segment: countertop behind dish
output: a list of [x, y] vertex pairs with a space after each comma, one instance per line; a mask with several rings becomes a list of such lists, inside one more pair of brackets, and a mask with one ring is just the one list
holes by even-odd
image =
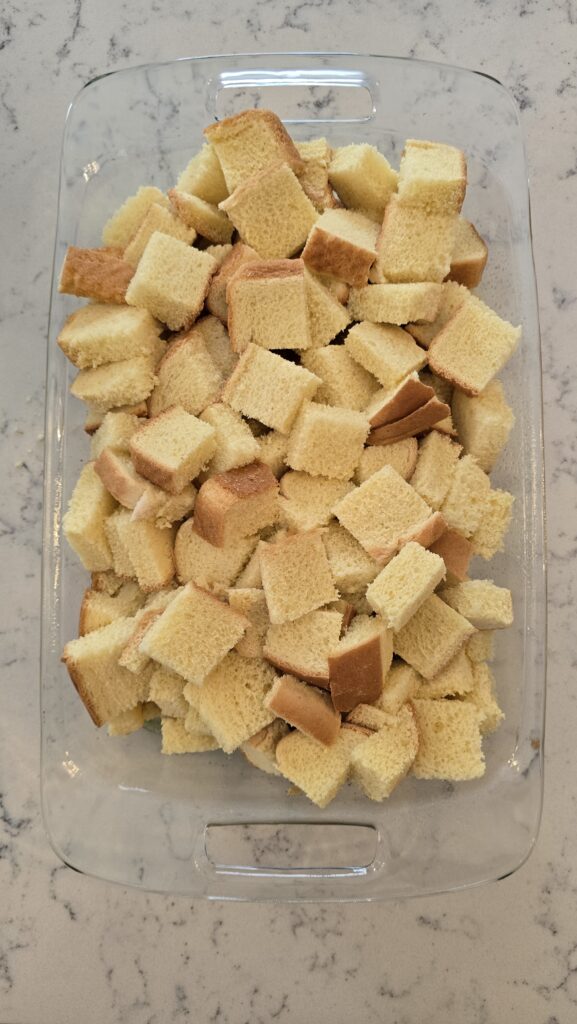
[[[298, 3], [153, 2], [41, 4], [8, 0], [0, 17], [1, 220], [5, 242], [0, 254], [2, 360], [0, 415], [4, 485], [0, 529], [3, 697], [0, 761], [0, 1024], [101, 1024], [155, 1024], [193, 1020], [198, 1024], [313, 1020], [446, 1024], [570, 1024], [577, 1015], [577, 819], [575, 801], [577, 711], [572, 674], [577, 658], [574, 609], [577, 389], [577, 367], [573, 352], [577, 323], [576, 246], [577, 216], [577, 2], [467, 0], [457, 8], [447, 1], [329, 0]], [[333, 47], [452, 62], [491, 73], [509, 87], [520, 105], [530, 171], [535, 254], [541, 307], [549, 499], [550, 593], [550, 677], [545, 811], [540, 839], [528, 863], [515, 876], [491, 887], [400, 904], [284, 906], [201, 903], [123, 890], [73, 873], [56, 860], [40, 824], [38, 781], [38, 683], [39, 574], [45, 341], [62, 125], [68, 103], [81, 85], [96, 74], [137, 63], [208, 52], [317, 49]]]

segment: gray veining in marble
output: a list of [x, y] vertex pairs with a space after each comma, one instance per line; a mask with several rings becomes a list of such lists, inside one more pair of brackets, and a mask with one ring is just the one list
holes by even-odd
[[[575, 619], [577, 368], [574, 352], [577, 329], [577, 0], [464, 0], [458, 5], [445, 0], [310, 0], [296, 3], [271, 0], [171, 0], [40, 3], [36, 0], [5, 0], [0, 12], [0, 202], [4, 244], [0, 252], [2, 371], [0, 382], [0, 434], [4, 487], [0, 516], [2, 713], [0, 737], [0, 1024], [184, 1024], [268, 1024], [272, 1021], [389, 1024], [572, 1024], [577, 1018], [577, 706], [573, 673], [577, 666]], [[538, 846], [525, 868], [498, 885], [454, 895], [389, 905], [289, 906], [210, 904], [127, 891], [79, 876], [62, 866], [46, 842], [39, 817], [37, 672], [44, 359], [61, 130], [68, 103], [84, 82], [103, 71], [137, 63], [199, 53], [301, 48], [366, 50], [451, 62], [487, 71], [509, 86], [521, 108], [531, 180], [534, 241], [541, 309], [549, 498], [550, 593], [550, 683], [545, 814]]]

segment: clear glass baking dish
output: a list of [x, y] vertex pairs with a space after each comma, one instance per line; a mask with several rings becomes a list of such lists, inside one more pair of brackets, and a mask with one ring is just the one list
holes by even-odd
[[[479, 73], [433, 63], [357, 54], [291, 53], [190, 58], [116, 72], [92, 81], [81, 91], [68, 111], [63, 146], [48, 347], [41, 683], [42, 707], [42, 790], [44, 821], [52, 846], [65, 863], [84, 873], [144, 889], [214, 898], [289, 900], [366, 900], [403, 897], [461, 888], [510, 875], [525, 861], [536, 839], [541, 811], [546, 633], [540, 347], [526, 167], [517, 109], [510, 95], [496, 80]], [[201, 143], [205, 124], [254, 104], [278, 111], [298, 140], [325, 135], [334, 146], [361, 140], [376, 144], [395, 164], [407, 136], [445, 141], [466, 150], [470, 175], [465, 211], [489, 243], [490, 258], [480, 293], [502, 316], [523, 325], [523, 343], [503, 375], [517, 423], [493, 479], [516, 494], [514, 519], [505, 554], [478, 571], [513, 589], [516, 617], [514, 628], [499, 636], [495, 669], [507, 722], [486, 742], [487, 772], [483, 779], [459, 785], [406, 780], [384, 804], [372, 803], [348, 786], [325, 812], [288, 793], [286, 783], [252, 769], [239, 754], [230, 759], [221, 753], [165, 758], [159, 753], [159, 737], [145, 731], [117, 740], [94, 728], [59, 660], [64, 642], [76, 634], [78, 611], [86, 575], [61, 537], [61, 517], [88, 449], [80, 403], [69, 398], [70, 368], [55, 342], [61, 324], [77, 302], [57, 292], [58, 271], [67, 245], [98, 246], [101, 228], [110, 213], [142, 183], [167, 189]]]

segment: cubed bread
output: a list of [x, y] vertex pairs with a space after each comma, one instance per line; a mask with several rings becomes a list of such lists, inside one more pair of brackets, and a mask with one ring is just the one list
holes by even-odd
[[336, 610], [322, 608], [308, 613], [293, 621], [269, 625], [264, 641], [263, 656], [278, 669], [327, 689], [329, 685], [329, 652], [335, 648], [339, 641], [344, 614]]
[[66, 514], [64, 516], [62, 526], [64, 535], [86, 569], [90, 571], [100, 571], [112, 568], [113, 560], [105, 529], [106, 518], [111, 515], [115, 507], [115, 501], [102, 483], [94, 468], [94, 462], [89, 462], [82, 469], [71, 496]]
[[234, 243], [230, 252], [220, 266], [211, 280], [206, 299], [206, 303], [208, 310], [226, 324], [228, 319], [228, 312], [227, 293], [228, 283], [237, 272], [248, 263], [261, 261], [259, 254], [251, 247], [240, 241]]
[[205, 539], [217, 547], [225, 547], [236, 544], [242, 538], [256, 534], [263, 528], [274, 524], [279, 517], [278, 494], [278, 481], [269, 468], [261, 463], [255, 462], [248, 465], [213, 475], [202, 484], [198, 493], [195, 508], [195, 530]]
[[303, 246], [318, 216], [317, 212], [302, 188], [293, 170], [285, 163], [277, 163], [266, 167], [245, 180], [220, 206], [233, 223], [243, 241], [256, 250], [262, 259], [274, 259], [292, 256]]
[[441, 284], [441, 296], [437, 314], [432, 323], [415, 323], [407, 324], [406, 328], [411, 334], [423, 347], [428, 348], [434, 338], [451, 318], [460, 306], [471, 297], [467, 288], [455, 282], [446, 281]]
[[412, 617], [423, 603], [434, 591], [444, 578], [446, 571], [443, 559], [414, 542], [409, 542], [381, 571], [367, 589], [367, 599], [373, 610], [381, 616], [385, 624], [396, 631], [400, 630]]
[[194, 520], [188, 519], [179, 528], [175, 542], [175, 558], [177, 578], [183, 583], [191, 581], [209, 590], [221, 590], [231, 586], [249, 559], [257, 544], [258, 537], [243, 538], [227, 548], [217, 548], [202, 538], [194, 528]]
[[184, 677], [188, 681], [200, 687], [208, 675], [235, 645], [250, 625], [247, 620], [211, 594], [188, 582], [147, 632], [141, 644], [142, 651], [163, 666]]
[[377, 241], [377, 255], [370, 278], [376, 283], [399, 282], [426, 282], [441, 283], [450, 271], [451, 259], [456, 235], [457, 219], [456, 215], [437, 212], [428, 212], [425, 208], [408, 206], [402, 203], [399, 195], [394, 194], [391, 198], [386, 208], [382, 225]]
[[329, 345], [322, 348], [314, 349], [304, 352], [301, 359], [302, 365], [316, 375], [322, 382], [315, 396], [318, 402], [328, 405], [351, 409], [360, 412], [365, 410], [378, 388], [378, 384], [374, 376], [365, 370], [359, 363], [354, 360], [343, 345]]
[[136, 269], [152, 235], [156, 232], [172, 237], [190, 245], [196, 240], [196, 232], [193, 227], [189, 226], [178, 216], [164, 206], [159, 204], [153, 203], [148, 210], [137, 231], [124, 250], [123, 257], [126, 262]]
[[156, 527], [167, 529], [191, 513], [194, 508], [197, 491], [193, 485], [187, 485], [178, 494], [172, 495], [148, 482], [147, 486], [142, 495], [134, 506], [131, 519], [135, 522], [141, 520], [152, 521]]
[[364, 449], [355, 473], [354, 479], [357, 484], [362, 484], [385, 465], [389, 465], [405, 480], [410, 480], [415, 468], [418, 454], [418, 443], [416, 438], [410, 437], [384, 446], [368, 447]]
[[400, 327], [374, 324], [365, 321], [352, 326], [345, 339], [345, 347], [352, 358], [378, 379], [383, 388], [390, 390], [410, 374], [424, 366], [427, 361], [427, 355], [414, 341], [409, 334]]
[[331, 148], [324, 136], [316, 139], [295, 143], [299, 155], [303, 162], [303, 168], [298, 173], [301, 186], [317, 210], [322, 213], [326, 208], [331, 208], [338, 204], [330, 186], [328, 178], [328, 169], [332, 154]]
[[279, 117], [271, 110], [251, 108], [211, 124], [205, 129], [204, 134], [216, 152], [229, 193], [235, 189], [248, 178], [272, 164], [279, 161], [286, 163], [297, 172], [302, 170], [303, 164], [295, 145]]
[[491, 488], [489, 478], [478, 465], [473, 457], [469, 455], [465, 455], [458, 461], [454, 471], [447, 495], [441, 507], [442, 514], [448, 526], [457, 530], [468, 538], [472, 536], [478, 528], [487, 510]]
[[289, 471], [282, 476], [280, 484], [280, 495], [278, 501], [282, 521], [294, 532], [303, 532], [327, 525], [332, 516], [332, 509], [336, 502], [353, 488], [353, 484], [347, 481], [337, 480], [296, 471]]
[[521, 327], [515, 327], [501, 318], [478, 298], [471, 296], [469, 300], [463, 303], [432, 341], [429, 350], [429, 365], [433, 372], [452, 383], [468, 395], [478, 396], [499, 372], [515, 351], [521, 335]]
[[145, 704], [139, 703], [135, 707], [123, 712], [116, 716], [107, 723], [107, 732], [109, 736], [125, 736], [137, 731], [142, 728], [146, 719], [144, 712]]
[[219, 749], [219, 745], [215, 738], [204, 733], [192, 732], [186, 728], [185, 722], [181, 719], [168, 717], [163, 717], [161, 722], [162, 744], [162, 753], [166, 755], [194, 753], [199, 753]]
[[420, 699], [438, 699], [462, 696], [470, 692], [474, 685], [473, 673], [470, 660], [463, 648], [438, 674], [429, 680], [422, 680], [414, 696]]
[[355, 747], [351, 755], [351, 765], [352, 777], [371, 800], [381, 801], [388, 797], [395, 788], [409, 772], [417, 754], [419, 743], [419, 735], [412, 707], [403, 706], [396, 716], [389, 716], [388, 722], [364, 742]]
[[[80, 370], [71, 386], [70, 391], [74, 397], [91, 404], [98, 405], [104, 415], [109, 409], [137, 403], [149, 397], [156, 382], [155, 369], [160, 355], [153, 357], [139, 356], [89, 369]], [[164, 343], [158, 343], [164, 350]]]
[[290, 729], [287, 723], [280, 719], [276, 719], [262, 729], [247, 741], [241, 745], [242, 752], [252, 765], [265, 773], [278, 776], [280, 773], [276, 764], [276, 748], [281, 739], [289, 733]]
[[246, 416], [254, 418], [268, 426], [285, 434], [289, 432], [303, 401], [312, 397], [321, 382], [318, 378], [303, 367], [297, 366], [286, 359], [251, 343], [245, 350], [222, 392], [222, 399], [234, 409]]
[[[194, 235], [198, 234], [213, 243], [220, 244], [226, 244], [230, 242], [233, 230], [233, 225], [226, 215], [217, 206], [189, 193], [175, 189], [170, 189], [168, 194], [174, 213], [188, 228], [194, 230]], [[193, 236], [189, 241], [195, 241]]]
[[411, 771], [418, 779], [442, 779], [450, 781], [462, 781], [481, 777], [485, 771], [485, 763], [481, 744], [480, 713], [472, 703], [454, 700], [443, 700], [435, 701], [414, 699], [412, 703], [419, 735], [419, 746]]
[[[95, 404], [87, 403], [87, 410], [84, 425], [85, 432], [92, 436], [99, 428], [102, 424], [107, 414], [110, 410]], [[135, 403], [117, 407], [112, 411], [126, 414], [139, 418], [146, 418], [148, 414], [148, 409], [146, 399]]]
[[387, 444], [413, 436], [420, 435], [429, 430], [439, 422], [445, 420], [450, 413], [450, 407], [442, 402], [435, 396], [410, 414], [397, 421], [383, 425], [370, 431], [367, 444], [372, 445], [380, 445]]
[[210, 143], [205, 143], [198, 153], [194, 155], [178, 178], [177, 183], [177, 190], [195, 195], [209, 203], [217, 204], [228, 196], [228, 190], [219, 160], [213, 147]]
[[470, 397], [457, 388], [454, 389], [451, 404], [453, 419], [465, 452], [475, 457], [480, 467], [486, 472], [490, 472], [506, 443], [515, 421], [514, 415], [506, 400], [501, 381], [494, 379], [475, 397]]
[[147, 676], [138, 677], [118, 665], [118, 658], [133, 629], [132, 618], [121, 618], [66, 644], [62, 657], [72, 681], [94, 723], [100, 726], [147, 699], [148, 681]]
[[189, 705], [183, 694], [186, 681], [183, 677], [158, 665], [151, 674], [149, 684], [149, 699], [155, 702], [160, 709], [162, 715], [172, 718], [184, 719], [188, 713]]
[[460, 212], [465, 195], [467, 180], [467, 172], [465, 156], [462, 151], [452, 146], [423, 140], [407, 139], [401, 159], [398, 183], [398, 192], [399, 200], [402, 204], [444, 214], [455, 215]]
[[[430, 372], [428, 369], [421, 371], [420, 376], [422, 382], [432, 387], [438, 399], [442, 402], [450, 406], [453, 392], [453, 387], [451, 383]], [[434, 424], [434, 429], [449, 436], [454, 439], [457, 439], [457, 432], [452, 419], [450, 411], [445, 420], [439, 421]]]
[[494, 657], [494, 631], [490, 630], [478, 630], [470, 639], [466, 644], [464, 648], [468, 658], [475, 663], [487, 661], [492, 661]]
[[265, 638], [270, 622], [264, 593], [262, 589], [237, 587], [228, 589], [228, 600], [231, 608], [244, 616], [250, 623], [243, 637], [237, 643], [235, 649], [241, 656], [248, 658], [262, 658]]
[[329, 181], [346, 207], [364, 212], [369, 217], [380, 222], [391, 194], [396, 191], [398, 176], [387, 160], [374, 146], [367, 144], [351, 144], [339, 148], [333, 155], [329, 168]]
[[449, 437], [432, 430], [420, 443], [416, 467], [411, 479], [411, 485], [433, 509], [440, 509], [448, 493], [462, 449], [460, 445], [453, 442]]
[[432, 510], [409, 484], [390, 466], [385, 466], [338, 502], [333, 511], [341, 523], [359, 542], [370, 555], [382, 563], [387, 561], [406, 543], [412, 540], [431, 543], [442, 531], [443, 526], [440, 515], [434, 520]]
[[101, 423], [92, 436], [90, 448], [91, 459], [96, 460], [103, 450], [108, 449], [117, 452], [128, 453], [130, 439], [139, 424], [139, 419], [136, 415], [118, 410], [112, 410], [105, 414]]
[[358, 212], [341, 209], [331, 209], [324, 212], [311, 227], [302, 256], [305, 263], [310, 270], [335, 277], [355, 287], [361, 287], [367, 284], [370, 268], [377, 255], [376, 247], [378, 227], [373, 220]]
[[504, 538], [510, 524], [514, 499], [513, 495], [505, 491], [490, 489], [488, 496], [488, 500], [481, 520], [470, 540], [473, 552], [486, 560], [490, 560], [496, 553], [503, 550], [504, 544]]
[[513, 622], [513, 615], [512, 596], [509, 589], [497, 586], [490, 580], [476, 579], [459, 583], [451, 587], [447, 587], [440, 591], [439, 595], [447, 604], [469, 620], [478, 629], [502, 629], [511, 626]]
[[133, 267], [125, 261], [119, 250], [111, 248], [93, 249], [68, 246], [58, 283], [58, 292], [91, 299], [100, 303], [124, 303], [127, 290], [133, 275]]
[[369, 431], [368, 419], [361, 413], [353, 410], [306, 401], [299, 412], [290, 435], [286, 459], [287, 464], [293, 469], [334, 479], [347, 480], [352, 477], [357, 466]]
[[133, 521], [129, 511], [122, 509], [116, 512], [106, 520], [105, 527], [106, 535], [112, 552], [115, 571], [120, 575], [137, 579], [140, 587], [144, 592], [149, 593], [163, 589], [171, 583], [175, 572], [174, 553], [174, 538], [172, 530], [158, 527], [151, 521]]
[[395, 660], [392, 665], [385, 679], [381, 695], [374, 704], [374, 708], [393, 715], [398, 714], [403, 705], [415, 695], [421, 682], [422, 678], [416, 670], [402, 661]]
[[226, 753], [231, 753], [274, 720], [275, 716], [265, 705], [265, 699], [276, 678], [274, 670], [266, 662], [256, 659], [248, 660], [232, 651], [207, 675], [199, 692], [199, 714]]
[[434, 593], [420, 607], [408, 622], [399, 631], [395, 632], [393, 644], [394, 652], [410, 665], [426, 679], [431, 679], [439, 673], [463, 647], [466, 642], [475, 632], [475, 627]]
[[252, 342], [267, 349], [307, 349], [311, 343], [308, 321], [307, 297], [304, 273], [304, 265], [301, 260], [278, 259], [248, 262], [235, 273], [227, 288], [228, 326], [232, 346], [235, 352], [241, 352]]
[[275, 624], [292, 621], [336, 599], [338, 595], [334, 585], [320, 531], [304, 534], [298, 534], [274, 543], [262, 543], [260, 550], [260, 569], [271, 623]]
[[364, 589], [378, 574], [380, 567], [379, 563], [369, 555], [347, 529], [337, 523], [331, 523], [327, 529], [323, 531], [322, 536], [326, 551], [333, 580], [339, 591], [350, 593]]
[[358, 705], [364, 703], [371, 704], [380, 697], [386, 676], [390, 668], [393, 655], [392, 634], [381, 618], [363, 615], [356, 615], [337, 645], [329, 653], [329, 675], [331, 696], [335, 708], [341, 712], [350, 711]]
[[326, 747], [335, 743], [340, 732], [341, 720], [340, 714], [335, 709], [329, 697], [314, 687], [310, 686], [290, 675], [284, 675], [276, 678], [264, 701], [265, 707], [307, 736]]
[[57, 340], [61, 349], [74, 365], [81, 369], [125, 360], [137, 356], [155, 357], [159, 351], [158, 340], [161, 327], [146, 310], [136, 310], [124, 306], [90, 303], [69, 316]]
[[145, 309], [174, 331], [190, 327], [202, 309], [212, 275], [216, 269], [216, 261], [207, 253], [197, 249], [180, 240], [157, 231], [150, 238], [126, 293], [126, 302], [130, 305]]
[[216, 447], [215, 433], [212, 427], [175, 405], [149, 420], [135, 432], [130, 441], [130, 451], [135, 468], [140, 474], [171, 494], [178, 494], [190, 481], [194, 479], [215, 453]]
[[171, 589], [165, 589], [153, 595], [152, 603], [146, 605], [136, 613], [133, 619], [134, 627], [133, 631], [119, 658], [119, 664], [135, 674], [139, 674], [153, 667], [150, 658], [140, 650], [140, 644], [148, 630], [176, 595], [178, 591]]
[[223, 378], [227, 378], [232, 372], [238, 361], [238, 357], [232, 350], [229, 337], [225, 327], [216, 316], [207, 315], [199, 318], [195, 323], [194, 328], [195, 332], [201, 335], [207, 350]]
[[472, 543], [455, 529], [447, 528], [437, 540], [429, 546], [429, 550], [441, 557], [445, 563], [447, 584], [465, 581], [468, 577], [469, 563], [474, 552]]
[[471, 289], [479, 285], [484, 272], [488, 256], [488, 248], [472, 223], [459, 216], [449, 275], [449, 279], [459, 283]]
[[415, 321], [433, 322], [437, 314], [441, 298], [441, 285], [437, 283], [417, 282], [419, 283], [398, 283], [370, 284], [360, 288], [351, 289], [348, 302], [348, 310], [354, 320], [396, 325], [402, 325]]
[[484, 663], [476, 663], [472, 665], [473, 685], [465, 696], [464, 700], [476, 707], [480, 715], [479, 727], [483, 736], [492, 733], [499, 727], [505, 716], [497, 701], [495, 693], [496, 686], [494, 676], [489, 666]]
[[148, 211], [153, 204], [157, 204], [166, 208], [170, 205], [168, 200], [161, 190], [153, 186], [141, 186], [134, 195], [128, 197], [125, 201], [105, 223], [102, 234], [102, 241], [104, 246], [115, 247], [122, 250], [126, 247], [137, 232]]
[[308, 315], [310, 348], [321, 348], [325, 346], [347, 327], [351, 320], [351, 316], [338, 297], [328, 285], [327, 280], [320, 277], [305, 268], [305, 279]]
[[186, 412], [196, 416], [215, 400], [222, 384], [223, 377], [208, 350], [201, 332], [196, 326], [172, 342], [156, 369], [157, 383], [149, 398], [149, 413], [152, 418], [173, 406], [179, 406]]
[[94, 468], [107, 490], [119, 504], [126, 508], [133, 509], [149, 485], [148, 481], [137, 474], [127, 453], [116, 452], [112, 449], [104, 449], [95, 461]]
[[257, 438], [259, 446], [258, 460], [269, 467], [274, 474], [278, 478], [282, 477], [287, 468], [285, 460], [288, 447], [288, 436], [272, 429], [271, 431]]
[[298, 731], [291, 732], [279, 741], [275, 753], [277, 765], [282, 774], [320, 808], [325, 808], [334, 798], [347, 780], [349, 773], [351, 750], [349, 740], [344, 734], [345, 730], [341, 729], [336, 741], [330, 747], [323, 747], [316, 741]]
[[225, 404], [218, 402], [207, 407], [200, 415], [200, 419], [208, 424], [214, 429], [216, 442], [216, 451], [208, 466], [210, 474], [225, 472], [238, 467], [247, 465], [259, 459], [260, 447], [258, 440], [254, 437], [249, 427], [238, 413]]
[[112, 595], [92, 588], [85, 591], [80, 609], [79, 624], [79, 635], [82, 636], [111, 623], [116, 619], [133, 616], [145, 601], [145, 596], [136, 582], [129, 581], [121, 584], [116, 594]]
[[435, 397], [434, 389], [421, 381], [417, 372], [413, 371], [405, 377], [391, 389], [381, 389], [374, 394], [365, 410], [372, 428], [397, 422], [402, 420], [426, 404], [431, 398]]

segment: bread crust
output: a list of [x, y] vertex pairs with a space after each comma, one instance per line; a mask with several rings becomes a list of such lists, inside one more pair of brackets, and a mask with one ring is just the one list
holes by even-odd
[[206, 299], [207, 309], [226, 326], [228, 318], [227, 299], [226, 295], [228, 283], [245, 263], [261, 260], [254, 249], [245, 243], [239, 241], [234, 244], [231, 251], [225, 259], [211, 280]]
[[249, 124], [260, 121], [267, 125], [275, 139], [279, 148], [279, 155], [296, 173], [300, 173], [304, 168], [304, 163], [292, 139], [279, 118], [273, 111], [266, 109], [249, 109], [221, 120], [204, 128], [204, 134], [208, 141], [214, 145], [218, 155], [218, 142], [227, 138], [227, 136], [240, 134]]
[[376, 251], [365, 249], [346, 239], [328, 232], [317, 225], [313, 225], [301, 257], [307, 266], [318, 273], [335, 277], [354, 287], [361, 287], [367, 284], [369, 271], [376, 257]]
[[92, 249], [69, 246], [63, 263], [58, 286], [59, 292], [97, 300], [103, 303], [124, 304], [127, 288], [134, 274], [134, 268], [124, 261], [120, 250], [111, 248], [96, 248]]
[[468, 566], [474, 551], [472, 543], [455, 529], [447, 528], [436, 541], [430, 545], [430, 550], [444, 559], [448, 575], [446, 583], [451, 583], [450, 576], [461, 582], [468, 580]]
[[433, 396], [423, 405], [403, 418], [371, 430], [367, 440], [367, 445], [378, 445], [387, 444], [420, 434], [431, 428], [438, 422], [451, 415], [450, 407]]
[[146, 480], [140, 480], [133, 476], [115, 452], [108, 448], [103, 450], [95, 461], [94, 468], [104, 486], [120, 505], [129, 509], [133, 509], [148, 486]]
[[413, 374], [405, 379], [388, 399], [383, 401], [379, 408], [368, 417], [372, 429], [402, 420], [422, 407], [431, 399], [435, 397], [435, 392], [433, 388], [425, 384]]
[[326, 746], [332, 745], [337, 739], [341, 724], [341, 717], [327, 698], [313, 688], [289, 675], [283, 675], [276, 680], [265, 700], [265, 706], [275, 714], [297, 728], [306, 735]]
[[383, 677], [381, 634], [377, 633], [373, 636], [360, 641], [354, 648], [329, 655], [330, 690], [334, 706], [338, 711], [347, 712], [362, 703], [373, 704], [382, 693]]
[[194, 529], [202, 537], [210, 543], [218, 547], [224, 546], [226, 537], [226, 519], [228, 511], [243, 500], [260, 495], [277, 494], [279, 485], [277, 480], [269, 467], [258, 461], [251, 464], [214, 475], [203, 483], [198, 493], [195, 504]]

